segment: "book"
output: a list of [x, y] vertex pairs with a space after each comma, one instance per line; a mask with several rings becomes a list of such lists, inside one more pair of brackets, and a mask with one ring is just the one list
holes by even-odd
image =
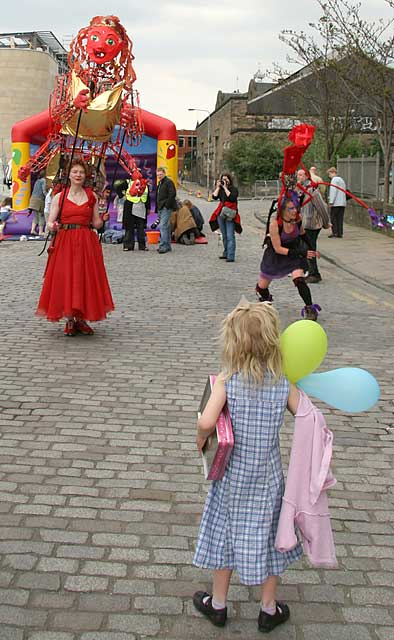
[[[234, 444], [232, 425], [227, 403], [226, 403], [219, 416], [216, 425], [216, 429], [207, 440], [202, 452], [202, 461], [205, 479], [210, 480], [218, 480], [222, 479], [232, 451]], [[198, 417], [202, 414], [208, 401], [212, 391], [216, 376], [211, 374], [208, 377], [199, 408]]]

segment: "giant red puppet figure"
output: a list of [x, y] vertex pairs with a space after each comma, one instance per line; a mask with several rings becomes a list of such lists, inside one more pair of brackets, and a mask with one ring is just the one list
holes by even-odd
[[[132, 64], [134, 57], [132, 53], [132, 43], [117, 16], [96, 16], [91, 21], [88, 27], [82, 28], [72, 42], [68, 59], [70, 70], [67, 74], [58, 77], [46, 117], [47, 121], [48, 136], [45, 142], [24, 166], [19, 169], [18, 177], [25, 181], [31, 172], [36, 172], [46, 167], [53, 157], [76, 154], [86, 160], [98, 163], [104, 158], [108, 147], [112, 150], [123, 168], [130, 173], [137, 170], [134, 159], [123, 149], [123, 143], [139, 143], [142, 133], [141, 113], [138, 104], [138, 99], [132, 88], [136, 77]], [[119, 125], [117, 138], [113, 138], [114, 125]]]

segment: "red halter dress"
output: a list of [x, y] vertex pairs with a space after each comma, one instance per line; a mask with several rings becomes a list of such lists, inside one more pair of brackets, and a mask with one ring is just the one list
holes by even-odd
[[104, 265], [102, 250], [98, 236], [91, 227], [94, 206], [96, 199], [91, 189], [84, 189], [89, 199], [85, 203], [78, 205], [68, 199], [68, 188], [61, 213], [61, 225], [77, 225], [79, 228], [62, 228], [57, 232], [53, 250], [49, 256], [43, 282], [43, 286], [35, 315], [45, 317], [50, 321], [57, 321], [65, 317], [73, 317], [90, 321], [97, 321], [105, 319], [108, 313], [115, 309]]

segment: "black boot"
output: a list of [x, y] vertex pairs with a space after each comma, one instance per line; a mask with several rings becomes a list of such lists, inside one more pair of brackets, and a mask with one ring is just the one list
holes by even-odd
[[272, 304], [273, 300], [273, 298], [271, 294], [270, 293], [268, 288], [261, 288], [257, 282], [255, 291], [257, 296], [259, 300], [259, 302], [270, 304]]

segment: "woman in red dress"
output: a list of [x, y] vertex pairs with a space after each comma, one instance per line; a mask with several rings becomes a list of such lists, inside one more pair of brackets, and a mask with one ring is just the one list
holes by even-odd
[[70, 187], [53, 198], [47, 225], [50, 232], [57, 231], [53, 247], [48, 259], [43, 286], [35, 315], [44, 317], [54, 322], [66, 317], [66, 325], [63, 333], [67, 336], [75, 336], [78, 332], [87, 335], [93, 334], [93, 330], [86, 321], [97, 321], [105, 319], [108, 313], [115, 309], [104, 265], [102, 251], [98, 236], [93, 230], [102, 227], [104, 220], [99, 216], [97, 197], [91, 189], [84, 187], [87, 171], [81, 160], [73, 160], [69, 177]]

